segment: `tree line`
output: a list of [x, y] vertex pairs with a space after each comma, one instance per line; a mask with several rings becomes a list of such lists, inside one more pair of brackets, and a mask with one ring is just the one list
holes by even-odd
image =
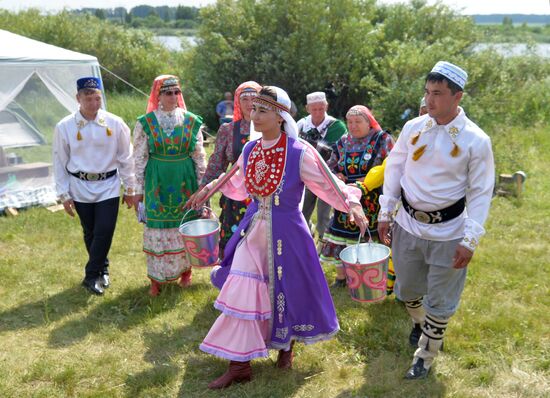
[[106, 8], [94, 8], [88, 7], [71, 11], [78, 15], [92, 15], [102, 20], [108, 20], [119, 24], [128, 25], [135, 28], [143, 27], [150, 28], [173, 28], [196, 29], [199, 23], [199, 7], [179, 5], [175, 7], [165, 6], [159, 6], [155, 7], [147, 5], [139, 5], [128, 10], [124, 7]]
[[[407, 4], [382, 5], [374, 0], [319, 0], [314, 4], [301, 0], [219, 0], [214, 4], [200, 9], [199, 16], [201, 22], [196, 32], [197, 45], [185, 51], [171, 53], [156, 42], [150, 32], [108, 22], [91, 15], [77, 15], [64, 11], [55, 15], [42, 15], [37, 9], [18, 13], [0, 12], [0, 27], [39, 40], [73, 50], [97, 56], [101, 64], [147, 92], [154, 77], [165, 72], [180, 76], [189, 109], [203, 116], [210, 127], [218, 126], [214, 107], [226, 91], [232, 91], [243, 81], [252, 80], [285, 88], [303, 115], [306, 93], [325, 89], [330, 99], [330, 113], [342, 117], [351, 105], [362, 104], [370, 107], [384, 128], [399, 129], [406, 120], [402, 116], [407, 108], [413, 116], [423, 95], [424, 77], [438, 60], [446, 60], [462, 66], [470, 75], [463, 104], [470, 116], [480, 124], [516, 125], [550, 122], [550, 61], [534, 56], [505, 58], [490, 50], [475, 52], [472, 47], [484, 38], [470, 17], [464, 16], [441, 4], [429, 5], [423, 0], [414, 0]], [[107, 90], [123, 91], [130, 89], [108, 74], [103, 74]]]

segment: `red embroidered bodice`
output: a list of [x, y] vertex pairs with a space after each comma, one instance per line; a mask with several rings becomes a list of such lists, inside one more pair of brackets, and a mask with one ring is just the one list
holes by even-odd
[[284, 168], [286, 160], [287, 144], [287, 138], [286, 134], [282, 133], [277, 143], [268, 149], [263, 148], [260, 141], [256, 143], [249, 156], [246, 170], [245, 183], [247, 191], [252, 194], [264, 197], [268, 196], [274, 193], [281, 182], [283, 175]]

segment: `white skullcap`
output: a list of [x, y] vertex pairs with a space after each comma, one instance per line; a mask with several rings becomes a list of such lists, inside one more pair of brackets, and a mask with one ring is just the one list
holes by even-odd
[[467, 81], [468, 75], [466, 71], [459, 67], [451, 63], [444, 61], [440, 61], [435, 64], [431, 72], [439, 73], [458, 85], [463, 90]]
[[325, 103], [327, 102], [325, 93], [323, 92], [315, 92], [308, 94], [306, 97], [306, 102], [308, 105], [314, 103], [324, 102]]

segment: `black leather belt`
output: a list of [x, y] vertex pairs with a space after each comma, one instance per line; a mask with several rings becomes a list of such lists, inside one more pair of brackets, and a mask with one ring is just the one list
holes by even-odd
[[451, 220], [463, 213], [465, 206], [465, 196], [450, 206], [443, 209], [429, 212], [415, 209], [407, 202], [403, 190], [401, 190], [401, 199], [404, 208], [411, 217], [420, 222], [428, 224], [435, 224]]
[[117, 169], [115, 169], [110, 171], [101, 173], [77, 172], [69, 172], [71, 175], [82, 180], [87, 181], [100, 181], [105, 180], [117, 174]]

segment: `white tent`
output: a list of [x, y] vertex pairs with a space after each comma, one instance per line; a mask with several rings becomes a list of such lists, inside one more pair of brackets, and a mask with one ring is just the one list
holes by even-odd
[[[81, 77], [92, 76], [101, 78], [100, 67], [96, 57], [68, 50], [24, 37], [4, 30], [0, 30], [0, 109], [0, 212], [7, 207], [23, 207], [55, 201], [55, 195], [52, 178], [49, 168], [51, 161], [51, 138], [55, 123], [52, 119], [53, 114], [58, 121], [63, 116], [78, 109], [76, 98], [76, 80]], [[33, 121], [34, 115], [45, 115], [51, 117], [45, 121], [39, 120]], [[15, 152], [2, 156], [3, 147], [11, 150], [15, 148]], [[37, 124], [44, 130], [44, 134], [38, 131]], [[36, 149], [26, 149], [34, 145]]]
[[24, 88], [28, 80], [34, 75], [38, 76], [50, 91], [65, 108], [71, 112], [77, 110], [77, 103], [75, 99], [76, 89], [76, 80], [81, 77], [88, 76], [101, 77], [99, 64], [96, 57], [68, 50], [31, 39], [0, 29], [0, 41], [3, 45], [0, 49], [0, 111], [4, 109]]

